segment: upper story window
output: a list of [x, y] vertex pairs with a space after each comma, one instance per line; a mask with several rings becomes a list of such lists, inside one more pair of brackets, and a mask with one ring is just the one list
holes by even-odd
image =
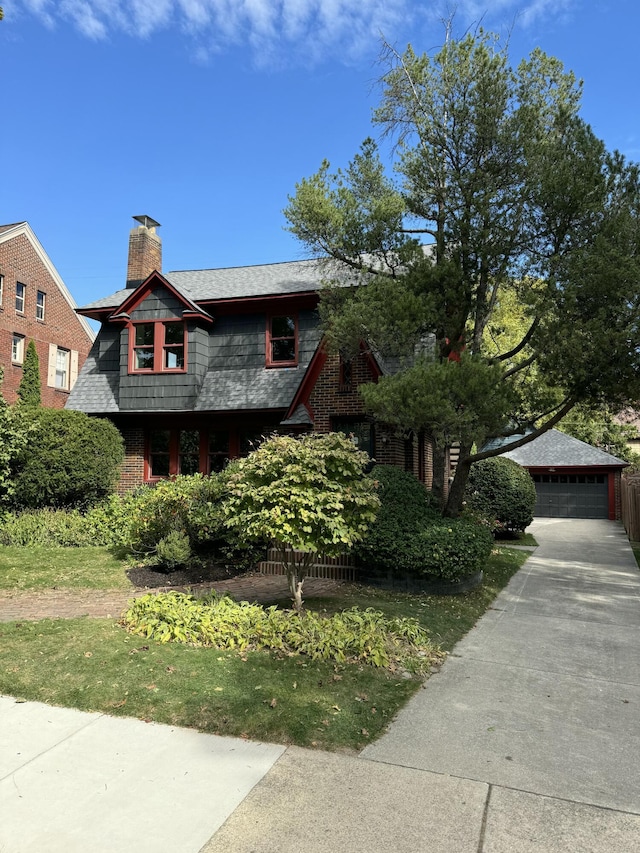
[[292, 315], [269, 316], [267, 323], [267, 347], [266, 360], [267, 366], [296, 366], [298, 359], [298, 330], [297, 317]]
[[24, 313], [25, 305], [25, 300], [26, 286], [20, 282], [16, 282], [16, 293], [15, 306], [16, 312], [20, 313]]
[[69, 390], [70, 351], [62, 348], [57, 348], [55, 370], [55, 387], [64, 390]]
[[185, 324], [180, 321], [156, 321], [144, 323], [134, 323], [130, 330], [130, 358], [131, 372], [159, 372], [170, 371], [183, 372], [186, 368], [185, 337]]
[[56, 345], [50, 342], [48, 352], [47, 377], [47, 386], [62, 391], [70, 391], [77, 379], [79, 355], [78, 351], [70, 350]]
[[0, 276], [0, 306], [1, 308], [3, 303], [4, 287], [4, 277], [1, 273]]
[[12, 339], [12, 362], [18, 364], [22, 364], [24, 360], [24, 349], [25, 337], [14, 332]]
[[36, 320], [44, 321], [45, 317], [45, 312], [46, 296], [45, 292], [41, 291], [37, 291], [36, 310]]

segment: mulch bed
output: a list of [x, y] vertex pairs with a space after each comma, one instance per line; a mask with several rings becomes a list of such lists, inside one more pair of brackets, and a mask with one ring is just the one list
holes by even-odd
[[140, 588], [183, 587], [196, 584], [225, 580], [235, 577], [240, 573], [237, 569], [229, 568], [223, 565], [212, 563], [205, 563], [200, 565], [186, 567], [171, 571], [163, 571], [155, 567], [139, 566], [127, 570], [127, 576], [134, 586]]

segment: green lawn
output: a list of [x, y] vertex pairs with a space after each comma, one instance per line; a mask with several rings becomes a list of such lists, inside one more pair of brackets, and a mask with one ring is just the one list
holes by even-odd
[[115, 589], [131, 589], [132, 585], [125, 574], [125, 563], [115, 558], [106, 548], [98, 547], [58, 548], [36, 546], [30, 547], [0, 546], [0, 590], [40, 590], [54, 588]]
[[[111, 620], [79, 619], [0, 624], [0, 693], [86, 710], [94, 710], [266, 741], [334, 749], [360, 749], [379, 734], [421, 682], [402, 673], [365, 666], [313, 662], [304, 657], [279, 655], [260, 652], [242, 653], [147, 641], [129, 634]], [[483, 587], [462, 596], [446, 597], [400, 594], [347, 585], [338, 598], [307, 599], [307, 607], [328, 612], [356, 605], [383, 610], [387, 615], [413, 615], [428, 629], [433, 639], [448, 650], [465, 634], [527, 557], [526, 552], [497, 548], [489, 561]]]

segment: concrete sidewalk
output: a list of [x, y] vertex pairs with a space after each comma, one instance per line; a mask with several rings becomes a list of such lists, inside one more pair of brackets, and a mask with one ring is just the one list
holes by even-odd
[[386, 734], [357, 757], [251, 743], [135, 721], [0, 699], [0, 852], [5, 853], [107, 853], [199, 853], [366, 853], [637, 853], [640, 849], [640, 652], [640, 575], [622, 529], [615, 522], [549, 520], [536, 521], [533, 531], [541, 545], [443, 667], [408, 704]]

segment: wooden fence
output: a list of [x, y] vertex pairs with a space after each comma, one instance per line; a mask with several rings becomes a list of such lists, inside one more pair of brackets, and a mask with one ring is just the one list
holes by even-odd
[[633, 474], [623, 474], [621, 480], [621, 508], [622, 520], [630, 542], [640, 542], [640, 474], [635, 473]]

